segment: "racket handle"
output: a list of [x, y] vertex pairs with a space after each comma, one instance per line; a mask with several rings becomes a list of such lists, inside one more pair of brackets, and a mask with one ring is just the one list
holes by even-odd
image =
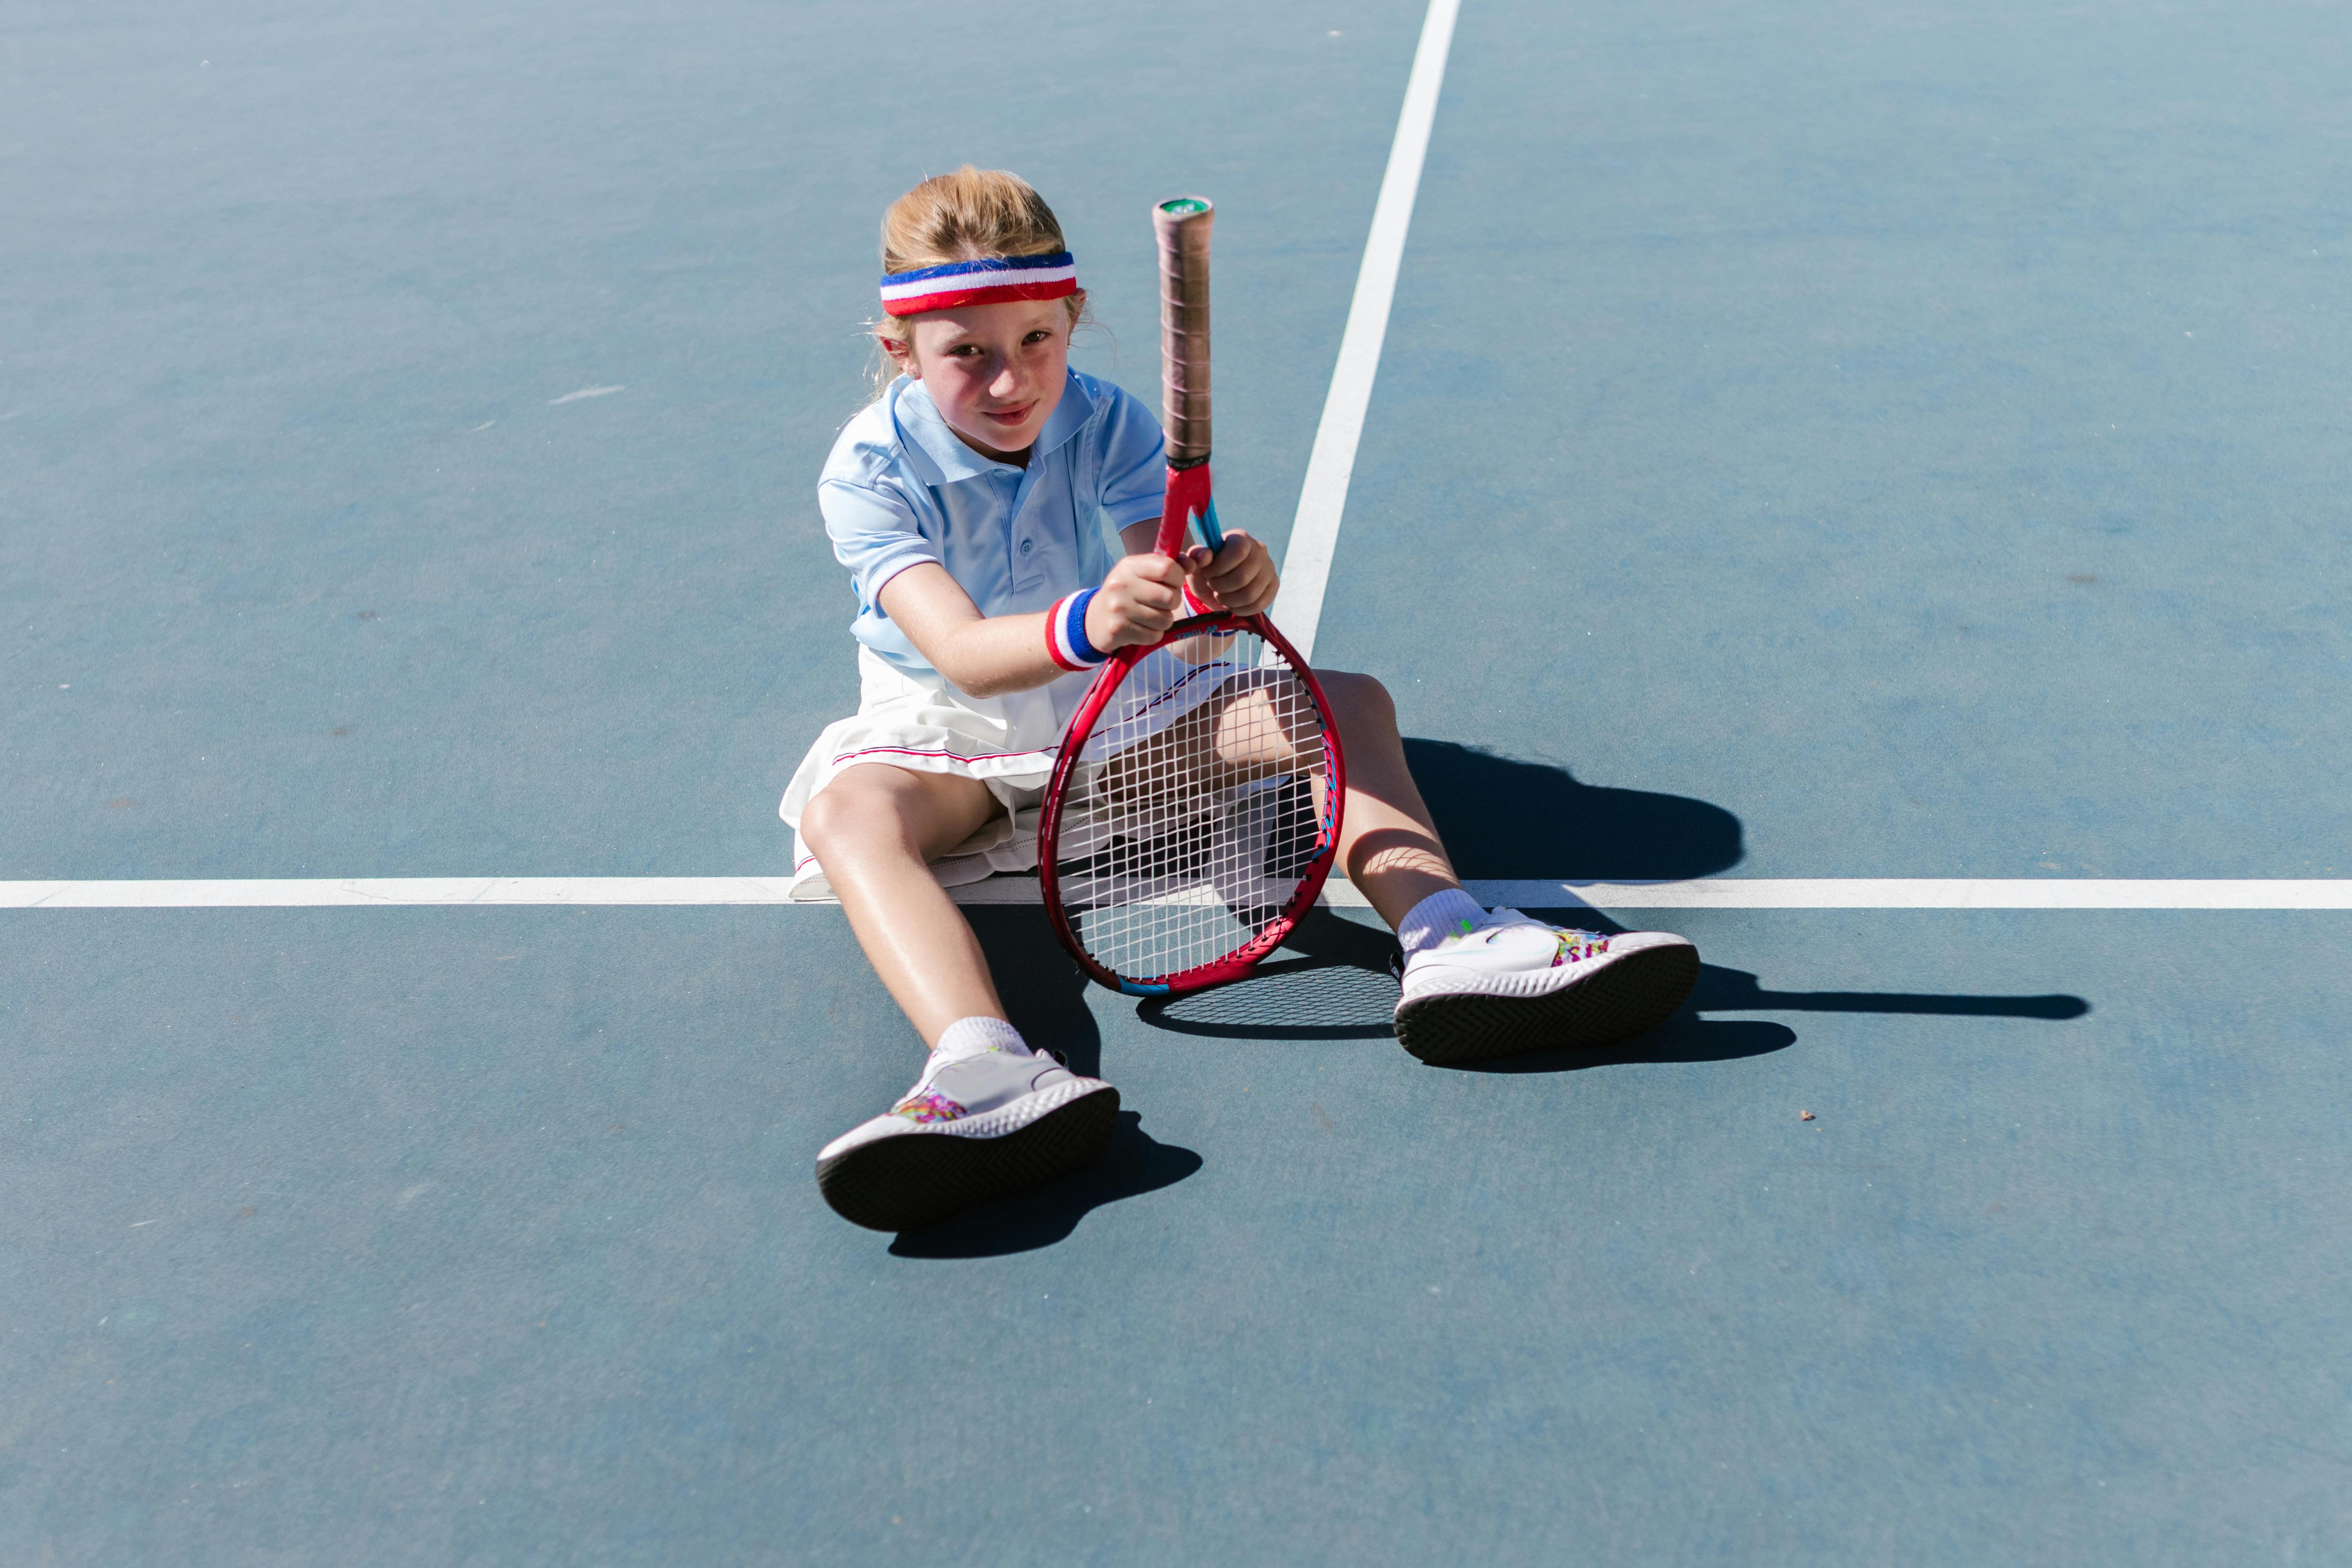
[[1160, 259], [1162, 337], [1163, 405], [1168, 462], [1178, 469], [1207, 460], [1211, 451], [1209, 255], [1214, 206], [1203, 197], [1179, 197], [1159, 204], [1152, 211]]

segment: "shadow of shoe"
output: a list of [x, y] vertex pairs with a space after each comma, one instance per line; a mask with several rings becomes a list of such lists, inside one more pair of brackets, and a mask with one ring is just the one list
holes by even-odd
[[1794, 1045], [1799, 1036], [1784, 1025], [1755, 1020], [1709, 1021], [1685, 1008], [1659, 1026], [1632, 1038], [1595, 1048], [1538, 1052], [1483, 1061], [1445, 1064], [1449, 1070], [1512, 1074], [1570, 1072], [1601, 1067], [1730, 1061], [1769, 1054]]
[[1122, 1111], [1109, 1148], [1096, 1164], [1049, 1184], [998, 1200], [937, 1225], [899, 1234], [887, 1250], [899, 1258], [938, 1259], [1003, 1256], [1048, 1247], [1067, 1238], [1087, 1214], [1100, 1206], [1160, 1190], [1192, 1176], [1204, 1163], [1192, 1150], [1157, 1142], [1141, 1131], [1138, 1112]]
[[1768, 991], [1752, 973], [1703, 963], [1698, 982], [1685, 1007], [1655, 1029], [1597, 1050], [1538, 1053], [1483, 1062], [1457, 1064], [1463, 1070], [1510, 1073], [1571, 1071], [1597, 1066], [1728, 1060], [1766, 1054], [1795, 1043], [1798, 1035], [1784, 1025], [1759, 1020], [1714, 1020], [1701, 1014], [1746, 1011], [1799, 1011], [2073, 1020], [2092, 1011], [2086, 999], [2065, 994], [2011, 995], [1994, 994]]
[[2086, 999], [2066, 994], [2010, 995], [1850, 992], [1782, 992], [1764, 990], [1753, 973], [1710, 965], [1704, 966], [1689, 1006], [1700, 1013], [1743, 1011], [1799, 1011], [2014, 1017], [2064, 1021], [2079, 1018], [2093, 1010]]

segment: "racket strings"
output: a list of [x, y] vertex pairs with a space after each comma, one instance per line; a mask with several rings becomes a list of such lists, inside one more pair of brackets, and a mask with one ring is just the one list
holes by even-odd
[[1323, 716], [1310, 687], [1265, 638], [1240, 631], [1171, 643], [1140, 659], [1096, 722], [1084, 754], [1097, 759], [1084, 792], [1072, 800], [1084, 820], [1076, 835], [1066, 831], [1059, 875], [1066, 907], [1080, 943], [1105, 967], [1133, 980], [1151, 980], [1215, 963], [1245, 946], [1288, 908], [1322, 845], [1326, 817]]

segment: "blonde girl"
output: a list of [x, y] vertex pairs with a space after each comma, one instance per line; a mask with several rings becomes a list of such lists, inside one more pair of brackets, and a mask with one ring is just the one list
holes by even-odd
[[[1174, 561], [1152, 552], [1165, 469], [1160, 431], [1151, 414], [1123, 389], [1068, 368], [1068, 344], [1087, 300], [1057, 221], [1039, 194], [1014, 174], [968, 167], [921, 183], [890, 205], [882, 222], [883, 317], [874, 331], [891, 379], [838, 437], [817, 486], [828, 535], [855, 591], [860, 708], [825, 730], [800, 764], [780, 810], [795, 833], [794, 896], [839, 899], [865, 952], [930, 1052], [913, 1087], [889, 1108], [824, 1146], [817, 1163], [820, 1189], [844, 1216], [877, 1229], [907, 1229], [1092, 1163], [1116, 1127], [1118, 1090], [1034, 1048], [1009, 1022], [979, 943], [947, 888], [1036, 866], [1035, 819], [1062, 733], [1098, 661], [1118, 647], [1155, 640], [1194, 601], [1250, 616], [1269, 606], [1279, 584], [1266, 547], [1242, 529]], [[1349, 762], [1339, 865], [1398, 934], [1406, 957], [1399, 1011], [1424, 1058], [1456, 1061], [1614, 1039], [1664, 1020], [1696, 978], [1696, 954], [1678, 936], [1569, 931], [1478, 905], [1462, 889], [1406, 765], [1391, 700], [1371, 677], [1318, 669]], [[1077, 637], [1052, 610], [1088, 588]]]

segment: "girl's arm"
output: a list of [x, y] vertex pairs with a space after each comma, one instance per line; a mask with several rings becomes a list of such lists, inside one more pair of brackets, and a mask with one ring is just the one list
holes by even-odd
[[[927, 562], [898, 572], [881, 589], [879, 604], [940, 674], [969, 696], [986, 698], [1041, 687], [1065, 673], [1048, 652], [1045, 613], [986, 617], [942, 565]], [[1183, 565], [1147, 551], [1118, 561], [1087, 607], [1087, 639], [1099, 651], [1156, 640], [1182, 613]]]
[[[1129, 553], [1114, 566], [1087, 609], [1087, 638], [1099, 651], [1155, 640], [1185, 612], [1182, 593], [1188, 578], [1195, 596], [1243, 615], [1260, 614], [1274, 599], [1279, 582], [1267, 550], [1244, 531], [1230, 531], [1217, 554], [1194, 545], [1180, 563], [1155, 552], [1156, 519], [1120, 531]], [[987, 698], [1043, 686], [1065, 673], [1048, 653], [1045, 613], [986, 617], [942, 565], [929, 562], [899, 572], [883, 586], [880, 605], [946, 679], [971, 696]]]

